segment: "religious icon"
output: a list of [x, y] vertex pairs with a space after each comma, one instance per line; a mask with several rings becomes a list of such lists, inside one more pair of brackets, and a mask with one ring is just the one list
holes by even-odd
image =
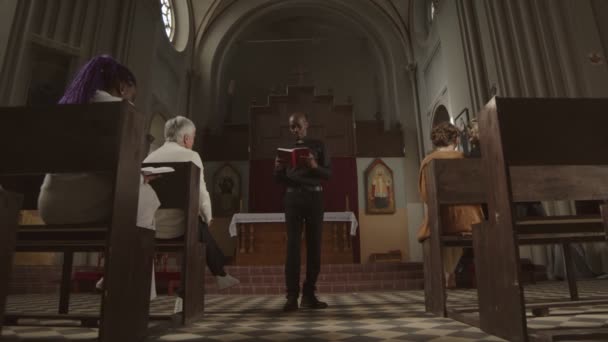
[[215, 172], [213, 179], [212, 203], [214, 215], [220, 217], [228, 217], [235, 213], [240, 211], [241, 189], [241, 180], [240, 175], [236, 169], [230, 164], [226, 164]]
[[366, 212], [369, 214], [393, 214], [395, 211], [395, 199], [394, 192], [393, 171], [381, 160], [376, 158], [370, 165], [365, 172], [366, 186]]

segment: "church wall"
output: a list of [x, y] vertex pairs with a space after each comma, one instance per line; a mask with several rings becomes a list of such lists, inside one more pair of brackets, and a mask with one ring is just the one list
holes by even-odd
[[602, 45], [604, 59], [606, 59], [608, 52], [608, 25], [605, 23], [608, 22], [608, 2], [601, 0], [593, 0], [592, 5], [595, 15], [595, 23], [597, 26], [600, 33], [600, 37]]
[[487, 87], [492, 90], [489, 95], [495, 94], [506, 96], [590, 97], [607, 96], [608, 85], [606, 64], [594, 66], [589, 59], [589, 54], [596, 52], [603, 54], [602, 37], [602, 27], [597, 20], [599, 13], [594, 14], [591, 0], [569, 1], [565, 0], [528, 2], [518, 0], [509, 2], [475, 1], [474, 7], [479, 26], [488, 82]]
[[366, 214], [365, 171], [374, 160], [374, 158], [357, 158], [359, 222], [360, 226], [360, 253], [362, 263], [366, 263], [371, 253], [385, 253], [391, 250], [400, 250], [404, 261], [420, 261], [418, 246], [410, 242], [410, 237], [415, 235], [416, 227], [409, 224], [410, 220], [408, 216], [411, 211], [408, 207], [413, 190], [406, 187], [407, 181], [412, 176], [408, 170], [405, 158], [380, 158], [393, 170], [393, 175], [395, 194], [395, 203], [396, 213], [387, 215]]
[[[434, 23], [430, 26], [425, 22], [427, 13], [422, 1], [414, 4], [415, 18], [413, 32], [421, 110], [423, 114], [421, 118], [425, 151], [431, 150], [429, 133], [434, 107], [444, 104], [453, 118], [467, 107], [471, 117], [495, 94], [507, 96], [542, 97], [564, 96], [569, 97], [608, 97], [608, 68], [605, 59], [608, 31], [603, 24], [608, 16], [608, 6], [602, 1], [587, 0], [577, 1], [558, 0], [554, 1], [487, 1], [483, 0], [467, 1], [440, 1]], [[599, 53], [604, 59], [603, 64], [595, 65], [589, 60], [592, 53]]]
[[[11, 30], [6, 43], [6, 54], [0, 68], [0, 103], [14, 105], [24, 105], [33, 92], [39, 92], [38, 97], [30, 103], [48, 102], [60, 96], [68, 80], [68, 76], [85, 57], [89, 51], [92, 39], [88, 39], [98, 20], [95, 16], [98, 1], [83, 2], [70, 0], [60, 2], [47, 0], [35, 1], [22, 1], [13, 0], [4, 2], [8, 5], [17, 3], [16, 8], [11, 18], [7, 18], [6, 22], [12, 22]], [[47, 72], [39, 73], [37, 68]]]
[[[138, 96], [137, 105], [138, 109], [147, 113], [150, 119], [155, 115], [160, 115], [166, 119], [178, 115], [189, 116], [187, 103], [188, 95], [188, 75], [192, 37], [183, 52], [176, 50], [165, 34], [160, 15], [160, 7], [157, 0], [137, 0], [137, 14], [133, 19], [133, 24], [130, 34], [130, 41], [127, 54], [123, 59], [138, 77]], [[188, 6], [188, 2], [184, 1], [175, 2], [176, 6]], [[187, 30], [191, 28], [186, 25]]]
[[[603, 12], [593, 13], [596, 8], [602, 8], [602, 6], [594, 6], [594, 1], [590, 0], [586, 0], [574, 2], [562, 0], [564, 3], [562, 6], [568, 24], [567, 26], [570, 32], [573, 54], [575, 55], [574, 62], [580, 67], [579, 71], [582, 75], [583, 90], [581, 96], [588, 97], [608, 97], [608, 65], [606, 61], [606, 47], [604, 44], [606, 40], [607, 28], [606, 22], [601, 20], [608, 19], [606, 5], [603, 5]], [[596, 64], [592, 61], [592, 55], [598, 54], [602, 59], [600, 63]]]
[[[15, 14], [17, 7], [17, 1], [9, 1], [5, 0], [0, 2], [0, 11], [2, 19], [0, 22], [0, 69], [2, 65], [5, 57], [5, 56], [11, 52], [11, 51], [7, 49], [10, 36], [12, 29], [13, 24], [15, 20]], [[18, 34], [18, 32], [14, 32], [14, 34]]]
[[437, 23], [437, 27], [442, 49], [442, 57], [444, 76], [446, 80], [447, 86], [448, 99], [446, 107], [453, 118], [466, 108], [471, 108], [471, 105], [468, 93], [469, 89], [467, 85], [467, 73], [468, 69], [464, 59], [464, 52], [459, 30], [454, 29], [459, 25], [457, 16], [451, 13], [456, 13], [456, 1], [443, 1], [440, 6]]
[[434, 108], [443, 104], [446, 108], [451, 109], [448, 102], [448, 88], [447, 67], [444, 56], [445, 52], [440, 37], [440, 32], [438, 22], [441, 19], [437, 15], [432, 23], [429, 18], [429, 1], [415, 1], [412, 9], [414, 12], [413, 16], [414, 20], [410, 28], [412, 37], [414, 56], [417, 66], [415, 70], [418, 90], [418, 98], [420, 110], [420, 128], [422, 136], [422, 151], [425, 153], [431, 150], [430, 139], [430, 128], [433, 117]]
[[[322, 40], [318, 43], [310, 42], [262, 43], [241, 43], [229, 68], [228, 79], [224, 81], [226, 90], [230, 79], [235, 79], [236, 85], [232, 116], [232, 123], [248, 123], [250, 100], [255, 97], [258, 104], [265, 104], [269, 93], [285, 93], [287, 84], [296, 84], [300, 83], [314, 85], [318, 94], [327, 94], [332, 90], [335, 104], [347, 103], [349, 98], [352, 98], [355, 118], [359, 120], [373, 120], [378, 109], [379, 97], [379, 83], [374, 62], [369, 52], [369, 45], [364, 39], [332, 37], [328, 40]], [[297, 70], [301, 64], [303, 70]], [[302, 73], [301, 83], [299, 73]], [[227, 92], [222, 90], [222, 95]], [[225, 114], [218, 116], [223, 118]]]

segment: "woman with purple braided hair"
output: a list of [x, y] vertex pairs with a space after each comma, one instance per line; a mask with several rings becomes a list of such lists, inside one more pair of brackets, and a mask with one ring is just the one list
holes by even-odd
[[[110, 217], [113, 194], [113, 180], [109, 175], [80, 173], [82, 174], [46, 174], [38, 200], [38, 207], [41, 219], [48, 224], [73, 224], [105, 221]], [[60, 100], [58, 104], [83, 104], [99, 102], [107, 102], [127, 100], [133, 102], [136, 94], [136, 79], [131, 71], [111, 57], [106, 55], [101, 55], [93, 58], [80, 69]], [[154, 218], [155, 213], [160, 205], [158, 198], [151, 186], [146, 183], [142, 177], [140, 188], [137, 218], [137, 226], [150, 229], [155, 229]], [[151, 298], [155, 297], [156, 292], [153, 284]]]
[[126, 99], [134, 103], [136, 92], [136, 79], [132, 72], [126, 67], [107, 55], [102, 55], [93, 58], [82, 67], [72, 82], [66, 90], [64, 96], [60, 99], [59, 104], [84, 104], [92, 102], [106, 102], [102, 99], [109, 99], [108, 95], [110, 95], [116, 100]]

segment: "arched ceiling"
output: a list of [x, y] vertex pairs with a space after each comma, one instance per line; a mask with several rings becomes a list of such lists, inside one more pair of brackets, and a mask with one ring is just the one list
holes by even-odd
[[[192, 2], [194, 29], [196, 34], [195, 41], [198, 44], [202, 40], [210, 25], [237, 1], [248, 1], [246, 0], [196, 0]], [[372, 3], [384, 12], [390, 19], [397, 30], [402, 33], [404, 39], [409, 40], [410, 33], [410, 15], [412, 11], [414, 0], [350, 0], [343, 3], [347, 5], [350, 3], [354, 9], [356, 1], [368, 1]], [[275, 17], [283, 16], [281, 20], [275, 20], [268, 18], [271, 23], [267, 29], [271, 29], [272, 25], [276, 25], [278, 31], [284, 34], [289, 34], [290, 27], [297, 28], [298, 35], [309, 29], [311, 37], [317, 31], [322, 31], [326, 28], [327, 21], [322, 20], [312, 21], [306, 21], [307, 27], [297, 27], [299, 17], [306, 17], [298, 8], [294, 8], [290, 16], [283, 13], [274, 13]], [[275, 2], [284, 2], [288, 3], [290, 0], [278, 0]], [[289, 37], [293, 38], [294, 34]], [[298, 24], [302, 24], [301, 20]]]
[[[192, 0], [191, 5], [196, 34], [194, 38], [193, 55], [193, 69], [198, 78], [196, 100], [198, 112], [205, 113], [219, 113], [221, 106], [219, 100], [227, 62], [239, 43], [248, 40], [283, 39], [323, 39], [326, 35], [331, 38], [345, 37], [366, 39], [370, 44], [370, 51], [375, 64], [377, 64], [381, 102], [387, 127], [398, 119], [402, 113], [412, 113], [412, 107], [404, 108], [403, 95], [412, 92], [412, 86], [404, 75], [414, 61], [408, 18], [415, 1], [424, 2], [428, 0]], [[209, 120], [210, 115], [202, 114], [200, 120]], [[413, 120], [407, 116], [406, 123]]]

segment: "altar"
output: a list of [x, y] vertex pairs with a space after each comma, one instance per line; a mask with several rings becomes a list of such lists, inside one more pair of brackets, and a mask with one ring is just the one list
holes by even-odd
[[[229, 226], [230, 235], [237, 238], [237, 244], [235, 258], [235, 265], [282, 265], [285, 261], [287, 238], [285, 223], [285, 215], [281, 213], [238, 213], [233, 216]], [[322, 244], [322, 264], [329, 264], [353, 263], [352, 239], [356, 234], [358, 222], [353, 212], [325, 212], [324, 217]], [[304, 235], [302, 233], [302, 262], [304, 265], [306, 258]]]

